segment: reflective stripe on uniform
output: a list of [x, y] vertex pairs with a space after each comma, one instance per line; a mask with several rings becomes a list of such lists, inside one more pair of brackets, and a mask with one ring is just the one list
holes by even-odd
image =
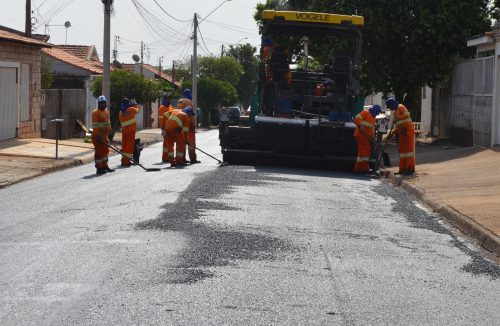
[[411, 118], [406, 118], [408, 119], [400, 120], [396, 121], [395, 126], [398, 126], [404, 123], [410, 122], [410, 123], [412, 122]]
[[409, 152], [411, 153], [400, 153], [399, 156], [401, 158], [411, 158], [415, 156], [415, 153], [413, 152]]
[[101, 123], [92, 123], [92, 128], [96, 129], [94, 128], [110, 127], [110, 123], [108, 122], [103, 122]]
[[189, 131], [189, 127], [184, 127], [183, 130], [184, 132], [188, 132]]
[[183, 129], [183, 123], [180, 118], [179, 118], [176, 116], [171, 116], [170, 115], [169, 120], [175, 121], [181, 129], [182, 127]]
[[132, 119], [124, 122], [121, 122], [122, 127], [128, 126], [136, 122], [135, 118]]
[[123, 154], [122, 155], [130, 159], [133, 158], [133, 154], [132, 153], [128, 153], [122, 152]]
[[168, 153], [168, 147], [163, 147], [163, 153]]
[[174, 152], [168, 152], [168, 157], [174, 157]]
[[358, 162], [367, 162], [369, 161], [369, 157], [360, 157], [358, 156], [356, 160]]
[[375, 125], [367, 121], [362, 121], [361, 123], [362, 125], [372, 129], [375, 129]]
[[179, 152], [181, 153], [177, 153], [177, 157], [181, 157], [180, 158], [184, 157], [184, 152]]
[[167, 119], [171, 118], [170, 117], [170, 112], [166, 111], [168, 112], [163, 113], [163, 116]]

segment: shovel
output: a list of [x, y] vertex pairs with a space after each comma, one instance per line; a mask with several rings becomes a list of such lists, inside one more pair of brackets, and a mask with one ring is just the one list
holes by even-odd
[[[136, 162], [131, 158], [129, 158], [130, 161], [139, 166], [143, 169], [148, 172], [156, 171], [160, 171], [162, 169], [160, 168], [146, 168], [137, 162]], [[106, 146], [122, 156], [126, 156], [125, 153], [124, 153], [117, 148], [113, 146], [102, 141], [98, 141], [101, 143], [105, 144]]]
[[224, 162], [218, 159], [204, 151], [197, 147], [189, 144], [187, 145], [192, 146], [197, 150], [198, 150], [208, 156], [219, 162], [219, 165], [222, 166], [226, 166], [229, 164], [226, 162]]

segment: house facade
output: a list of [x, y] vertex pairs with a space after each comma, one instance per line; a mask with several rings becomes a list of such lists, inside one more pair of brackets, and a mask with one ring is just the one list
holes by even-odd
[[450, 87], [436, 90], [438, 95], [434, 101], [435, 134], [445, 136], [455, 143], [462, 145], [473, 145], [487, 147], [500, 145], [500, 29], [470, 38], [467, 42], [467, 46], [474, 49], [474, 56], [456, 64], [453, 70]]
[[41, 89], [41, 50], [52, 46], [37, 39], [24, 36], [23, 32], [0, 26], [0, 139], [17, 138], [36, 138], [41, 136], [41, 104], [42, 100]]
[[[71, 105], [74, 107], [62, 106], [68, 111], [65, 115], [69, 118], [73, 113], [83, 111], [84, 113], [76, 115], [90, 127], [92, 111], [96, 108], [96, 99], [92, 94], [92, 84], [96, 77], [103, 74], [103, 68], [94, 46], [75, 46], [75, 45], [61, 46], [57, 45], [51, 48], [43, 50], [43, 56], [47, 58], [53, 78], [53, 83], [50, 90], [46, 90], [47, 96], [58, 96], [54, 89], [63, 90], [67, 95], [70, 89], [78, 98], [83, 99]], [[53, 108], [47, 107], [44, 113], [48, 119], [52, 112], [57, 111]], [[59, 100], [50, 99], [46, 102], [52, 105], [58, 105]], [[74, 119], [71, 119], [68, 126], [71, 130], [74, 123]], [[73, 136], [73, 132], [68, 132], [67, 138]]]

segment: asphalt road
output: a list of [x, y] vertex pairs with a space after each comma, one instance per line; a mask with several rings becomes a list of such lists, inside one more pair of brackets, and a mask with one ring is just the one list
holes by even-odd
[[[159, 172], [146, 172], [136, 166], [97, 177], [91, 164], [48, 175], [0, 190], [0, 325], [425, 325], [496, 325], [500, 319], [500, 266], [450, 230], [435, 216], [419, 205], [414, 198], [383, 182], [340, 172], [242, 166], [217, 167], [217, 162], [200, 153], [201, 164], [173, 169], [160, 165], [161, 145], [157, 144], [144, 150], [140, 161], [146, 166], [166, 168]], [[198, 146], [220, 158], [216, 130], [198, 134]], [[112, 157], [111, 165], [118, 165], [119, 157]]]

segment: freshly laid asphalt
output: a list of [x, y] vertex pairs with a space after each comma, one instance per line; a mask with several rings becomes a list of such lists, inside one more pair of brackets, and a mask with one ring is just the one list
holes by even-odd
[[[417, 175], [413, 177], [396, 177], [394, 174], [397, 170], [397, 149], [395, 145], [388, 146], [387, 150], [390, 154], [392, 163], [396, 166], [386, 169], [389, 180], [403, 187], [420, 199], [433, 210], [439, 213], [463, 232], [476, 239], [480, 245], [500, 256], [500, 172], [500, 150], [496, 148], [458, 147], [442, 142], [429, 143], [424, 140], [417, 143]], [[55, 171], [93, 162], [93, 147], [91, 143], [84, 143], [82, 139], [74, 139], [59, 141], [58, 152], [59, 159], [55, 160], [56, 150], [55, 140], [47, 139], [34, 139], [20, 140], [14, 139], [0, 141], [0, 188], [31, 178]], [[148, 129], [138, 132], [137, 136], [146, 145], [161, 141], [160, 129]], [[121, 136], [118, 132], [114, 139], [119, 142]]]

